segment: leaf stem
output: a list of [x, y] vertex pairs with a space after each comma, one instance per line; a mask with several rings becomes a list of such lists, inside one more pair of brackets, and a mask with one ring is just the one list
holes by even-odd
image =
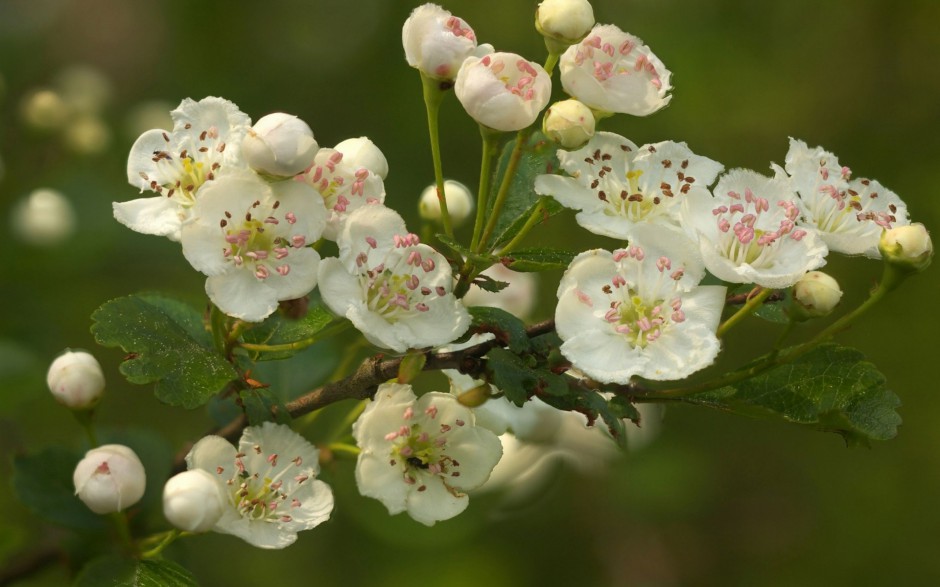
[[450, 238], [454, 237], [452, 224], [447, 206], [440, 150], [439, 131], [438, 119], [440, 106], [444, 96], [444, 91], [441, 87], [441, 81], [434, 79], [420, 72], [422, 82], [424, 102], [426, 107], [430, 142], [438, 200], [440, 205], [442, 222], [445, 234]]
[[492, 234], [501, 213], [520, 162], [524, 146], [530, 135], [531, 127], [518, 131], [512, 152], [491, 210], [487, 212], [489, 216], [485, 227], [476, 247], [471, 247], [475, 252], [479, 252], [486, 247], [487, 241]]
[[769, 288], [761, 288], [758, 285], [759, 292], [749, 297], [746, 303], [724, 322], [718, 328], [716, 334], [718, 338], [722, 338], [728, 331], [739, 323], [748, 316], [758, 309], [759, 306], [772, 294], [774, 290]]
[[139, 553], [136, 543], [132, 539], [129, 522], [125, 511], [110, 513], [110, 517], [113, 523], [120, 541], [125, 547], [130, 554], [136, 557]]
[[549, 196], [541, 196], [538, 201], [531, 214], [519, 231], [507, 244], [500, 249], [497, 255], [503, 255], [507, 254], [513, 250], [518, 246], [531, 230], [535, 226], [542, 220], [542, 216], [545, 209], [545, 202]]
[[327, 449], [333, 453], [336, 454], [336, 453], [348, 455], [356, 457], [361, 453], [360, 449], [356, 446], [350, 444], [338, 442], [334, 442], [327, 445]]
[[482, 140], [482, 154], [476, 213], [473, 234], [470, 247], [472, 251], [477, 252], [480, 244], [487, 212], [491, 180], [492, 166], [498, 152], [499, 141], [501, 133], [480, 124], [480, 132]]
[[275, 344], [251, 343], [241, 342], [237, 345], [247, 350], [257, 352], [274, 352], [295, 351], [304, 349], [324, 339], [340, 333], [346, 330], [352, 324], [346, 319], [340, 319], [334, 321], [326, 326], [310, 337], [289, 343]]

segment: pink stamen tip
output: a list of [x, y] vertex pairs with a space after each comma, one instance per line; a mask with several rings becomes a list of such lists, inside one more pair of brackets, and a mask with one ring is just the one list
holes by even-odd
[[297, 221], [296, 217], [293, 212], [288, 212], [285, 216], [285, 220], [290, 224], [294, 224]]
[[578, 289], [575, 289], [575, 293], [579, 301], [584, 304], [590, 307], [593, 307], [593, 303], [590, 297], [582, 291]]
[[399, 437], [397, 432], [390, 432], [383, 437], [387, 441], [391, 441]]
[[369, 246], [373, 249], [377, 248], [377, 242], [375, 238], [370, 236], [366, 236], [365, 240]]
[[437, 407], [432, 405], [425, 409], [425, 414], [432, 418], [432, 419], [435, 418], [438, 412], [438, 408]]
[[277, 267], [276, 268], [277, 273], [282, 276], [284, 276], [288, 275], [290, 271], [290, 267], [288, 264], [284, 264]]
[[407, 420], [412, 418], [414, 413], [413, 408], [409, 406], [405, 410], [403, 414], [403, 419]]
[[291, 243], [294, 248], [303, 248], [306, 244], [306, 240], [304, 236], [300, 235], [296, 235], [291, 238]]

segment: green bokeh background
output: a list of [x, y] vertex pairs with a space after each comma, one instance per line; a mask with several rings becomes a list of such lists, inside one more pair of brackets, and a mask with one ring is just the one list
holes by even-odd
[[[111, 202], [137, 197], [125, 178], [125, 157], [136, 135], [126, 130], [126, 116], [138, 103], [159, 98], [174, 107], [183, 97], [225, 96], [255, 119], [274, 110], [294, 113], [309, 122], [322, 146], [366, 134], [386, 153], [390, 166], [387, 202], [416, 226], [416, 196], [432, 179], [418, 75], [403, 62], [399, 27], [416, 3], [399, 0], [272, 0], [267, 2], [80, 0], [0, 0], [0, 155], [7, 171], [0, 181], [0, 221], [5, 222], [0, 285], [0, 478], [10, 478], [10, 456], [56, 444], [81, 446], [81, 430], [45, 390], [43, 377], [49, 361], [66, 346], [95, 350], [109, 378], [109, 395], [99, 409], [102, 424], [119, 429], [141, 426], [161, 432], [177, 449], [209, 428], [204, 412], [182, 413], [158, 404], [146, 388], [128, 385], [117, 372], [121, 351], [97, 348], [88, 331], [90, 312], [108, 299], [143, 290], [160, 290], [202, 306], [203, 278], [185, 264], [176, 244], [131, 232], [111, 219]], [[256, 550], [229, 536], [211, 535], [184, 540], [169, 556], [192, 569], [204, 584], [441, 585], [779, 586], [802, 585], [940, 585], [940, 455], [940, 398], [931, 366], [938, 350], [940, 271], [936, 266], [895, 293], [879, 309], [839, 337], [873, 359], [904, 403], [899, 437], [867, 449], [847, 450], [838, 437], [689, 407], [671, 407], [653, 444], [621, 457], [602, 478], [560, 474], [524, 507], [492, 497], [475, 498], [467, 514], [429, 530], [356, 495], [350, 462], [338, 462], [323, 473], [338, 493], [334, 518], [280, 553]], [[669, 108], [642, 120], [618, 115], [604, 125], [639, 144], [669, 139], [686, 141], [694, 151], [733, 166], [766, 171], [770, 161], [783, 162], [789, 135], [829, 149], [858, 174], [875, 177], [906, 200], [913, 219], [936, 228], [940, 214], [935, 182], [940, 151], [940, 3], [935, 0], [593, 0], [595, 16], [642, 37], [674, 73], [674, 98]], [[110, 150], [95, 156], [80, 156], [63, 148], [59, 135], [25, 129], [19, 114], [21, 98], [75, 63], [94, 66], [111, 80], [114, 98], [104, 115], [114, 134]], [[451, 0], [444, 6], [469, 21], [483, 41], [541, 62], [545, 51], [533, 28], [534, 0]], [[80, 223], [73, 238], [47, 249], [21, 243], [9, 230], [12, 205], [37, 187], [58, 188], [72, 200]], [[441, 112], [445, 174], [473, 186], [478, 173], [479, 134], [456, 100], [448, 99]], [[5, 482], [0, 485], [0, 569], [31, 547], [61, 538], [14, 500]], [[832, 258], [828, 267], [846, 290], [845, 306], [859, 302], [881, 271], [878, 261]], [[742, 361], [775, 338], [777, 328], [756, 322], [729, 335], [722, 361]], [[612, 244], [582, 231], [566, 212], [533, 239], [584, 249]], [[63, 585], [69, 580], [64, 565], [55, 565], [22, 585]], [[550, 316], [557, 275], [544, 278], [538, 318]]]

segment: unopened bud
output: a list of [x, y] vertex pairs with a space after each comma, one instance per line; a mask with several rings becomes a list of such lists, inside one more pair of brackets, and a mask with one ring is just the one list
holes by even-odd
[[364, 168], [383, 179], [387, 179], [388, 171], [387, 159], [378, 147], [367, 137], [345, 139], [333, 148], [343, 154], [343, 161], [355, 169]]
[[[470, 216], [474, 208], [474, 199], [467, 187], [461, 183], [453, 180], [446, 180], [444, 183], [446, 203], [449, 215], [454, 226], [458, 226]], [[422, 219], [438, 222], [441, 218], [441, 208], [436, 185], [432, 184], [423, 191], [419, 203], [419, 212]]]
[[260, 173], [278, 177], [291, 177], [307, 169], [312, 163], [319, 147], [309, 126], [302, 120], [295, 116], [283, 113], [273, 113], [260, 118], [246, 135], [242, 143], [242, 153], [249, 166]]
[[470, 408], [474, 408], [484, 405], [491, 396], [489, 384], [485, 383], [460, 393], [457, 397], [458, 402], [463, 405]]
[[562, 47], [576, 43], [583, 39], [593, 27], [595, 22], [592, 6], [588, 0], [545, 0], [539, 4], [536, 14], [536, 27], [540, 34], [553, 41], [560, 42]]
[[817, 271], [807, 272], [793, 287], [792, 292], [793, 303], [790, 308], [790, 315], [795, 320], [801, 321], [813, 318], [825, 316], [831, 313], [841, 300], [842, 292], [836, 280], [827, 274]]
[[52, 362], [47, 374], [47, 383], [49, 388], [56, 400], [74, 410], [79, 410], [91, 408], [99, 401], [105, 386], [105, 379], [100, 365], [94, 356], [84, 351], [75, 351], [67, 350]]
[[879, 244], [879, 249], [886, 262], [909, 272], [921, 272], [929, 266], [933, 255], [933, 248], [930, 236], [923, 224], [915, 223], [910, 225], [898, 226], [883, 232]]
[[164, 515], [170, 523], [181, 530], [192, 532], [204, 532], [210, 530], [222, 516], [225, 501], [218, 483], [208, 471], [201, 469], [193, 469], [175, 475], [166, 482], [163, 493], [163, 507]]
[[34, 191], [28, 196], [17, 203], [13, 209], [10, 218], [12, 231], [23, 241], [36, 246], [54, 246], [66, 240], [74, 233], [76, 221], [72, 204], [65, 196], [56, 190], [41, 188]]
[[557, 102], [548, 108], [543, 117], [543, 133], [552, 140], [558, 143], [565, 148], [571, 150], [579, 148], [589, 141], [595, 132], [595, 118], [590, 108], [574, 98]]
[[119, 512], [131, 506], [140, 500], [144, 493], [146, 482], [146, 475], [143, 465], [137, 455], [129, 448], [123, 445], [111, 444], [89, 450], [76, 467], [73, 476], [76, 495], [95, 513], [104, 514]]
[[83, 155], [92, 155], [100, 153], [107, 149], [111, 140], [111, 132], [108, 126], [98, 117], [94, 115], [87, 115], [78, 118], [68, 123], [64, 131], [63, 141], [70, 150]]
[[24, 122], [29, 126], [39, 131], [50, 131], [60, 128], [66, 121], [70, 114], [68, 106], [57, 92], [50, 90], [38, 90], [25, 97], [21, 105], [21, 111]]
[[477, 47], [477, 41], [473, 30], [464, 20], [453, 15], [439, 6], [429, 3], [414, 9], [403, 25], [402, 40], [407, 63], [433, 79], [449, 81], [454, 79], [464, 60], [473, 53]]

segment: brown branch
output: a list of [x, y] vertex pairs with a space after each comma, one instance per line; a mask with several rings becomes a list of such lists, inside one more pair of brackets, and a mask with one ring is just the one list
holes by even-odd
[[[340, 401], [348, 399], [362, 400], [372, 397], [380, 384], [396, 377], [403, 357], [399, 357], [383, 360], [381, 354], [366, 360], [350, 375], [339, 381], [328, 383], [301, 396], [285, 405], [287, 412], [295, 418]], [[492, 348], [505, 345], [498, 337], [458, 351], [444, 352], [425, 351], [426, 362], [422, 370], [427, 371], [454, 369], [469, 375], [480, 375], [484, 368], [481, 358]], [[235, 444], [248, 423], [247, 417], [243, 414], [223, 426], [207, 433], [220, 436]], [[528, 327], [525, 332], [531, 338], [554, 331], [554, 320], [547, 320]], [[190, 442], [176, 456], [172, 470], [174, 474], [185, 470], [185, 458], [192, 446]]]

